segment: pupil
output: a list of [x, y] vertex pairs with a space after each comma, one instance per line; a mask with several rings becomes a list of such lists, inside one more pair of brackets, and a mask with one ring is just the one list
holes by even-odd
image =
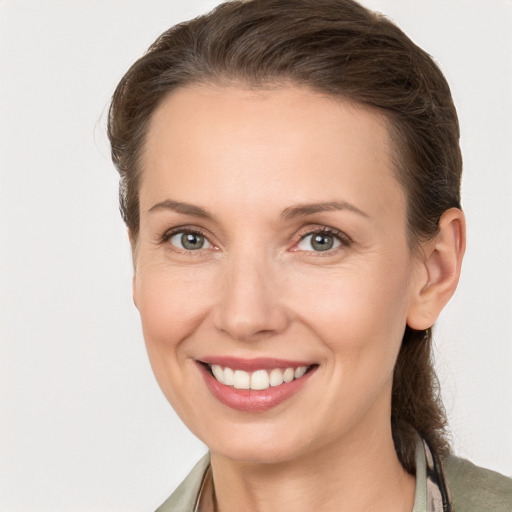
[[182, 234], [181, 241], [182, 245], [185, 249], [194, 250], [201, 249], [204, 244], [204, 237], [200, 235], [192, 233]]
[[334, 241], [332, 236], [328, 235], [317, 234], [313, 238], [311, 243], [313, 248], [317, 251], [325, 251], [330, 249], [333, 247]]

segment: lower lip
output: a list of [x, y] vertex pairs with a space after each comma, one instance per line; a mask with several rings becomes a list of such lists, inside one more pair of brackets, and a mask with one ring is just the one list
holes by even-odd
[[312, 368], [301, 378], [273, 387], [271, 386], [264, 390], [257, 390], [237, 389], [231, 386], [227, 386], [222, 384], [214, 378], [207, 367], [203, 363], [198, 363], [199, 367], [207, 386], [214, 397], [225, 405], [233, 409], [245, 412], [263, 412], [275, 407], [284, 402], [300, 391], [315, 371], [316, 367]]

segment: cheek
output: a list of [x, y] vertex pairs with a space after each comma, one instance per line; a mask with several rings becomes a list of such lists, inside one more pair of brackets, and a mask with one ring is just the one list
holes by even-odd
[[[364, 416], [377, 401], [386, 412], [389, 406], [393, 371], [406, 324], [407, 305], [410, 283], [408, 274], [398, 264], [394, 272], [380, 272], [380, 266], [366, 268], [364, 272], [359, 269], [345, 270], [338, 275], [331, 275], [328, 280], [315, 279], [316, 286], [311, 282], [304, 282], [309, 293], [302, 293], [296, 303], [296, 310], [300, 312], [300, 319], [323, 345], [324, 367], [329, 381], [339, 384], [325, 389], [325, 399], [317, 409], [332, 418], [333, 425], [344, 425], [348, 428], [351, 424]], [[337, 410], [332, 408], [332, 403], [343, 403], [344, 407]], [[336, 435], [336, 427], [331, 434]]]
[[294, 292], [295, 300], [294, 309], [300, 314], [302, 321], [315, 330], [333, 352], [345, 355], [346, 352], [360, 353], [366, 349], [396, 352], [401, 341], [406, 321], [410, 291], [410, 279], [405, 262], [396, 261], [392, 268], [382, 269], [383, 265], [367, 265], [363, 268], [357, 267], [345, 268], [340, 271], [316, 275], [303, 273], [301, 287]]
[[159, 352], [163, 355], [166, 351], [179, 348], [180, 343], [188, 337], [207, 314], [212, 285], [211, 272], [201, 272], [200, 268], [193, 271], [170, 267], [151, 265], [145, 266], [141, 265], [137, 270], [134, 287], [134, 298], [140, 313], [146, 343], [150, 352]]
[[193, 362], [190, 357], [190, 345], [187, 341], [201, 324], [208, 312], [210, 283], [213, 279], [207, 279], [204, 273], [174, 268], [168, 266], [138, 265], [134, 284], [134, 298], [140, 313], [144, 339], [150, 363], [157, 381], [164, 394], [175, 410], [186, 421], [191, 409], [196, 408], [184, 399], [190, 395], [190, 383], [186, 380], [190, 373]]

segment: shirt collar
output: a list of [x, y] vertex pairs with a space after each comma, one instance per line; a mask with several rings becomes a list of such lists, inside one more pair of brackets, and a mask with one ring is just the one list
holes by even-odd
[[416, 448], [416, 480], [415, 499], [412, 512], [446, 512], [448, 506], [446, 497], [443, 501], [443, 495], [440, 488], [446, 488], [442, 469], [439, 464], [434, 458], [428, 444], [418, 436]]

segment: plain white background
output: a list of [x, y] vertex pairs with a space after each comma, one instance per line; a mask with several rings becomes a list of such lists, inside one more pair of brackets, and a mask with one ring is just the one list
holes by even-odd
[[[214, 7], [217, 1], [1, 0], [0, 5], [1, 190], [0, 195], [1, 262], [0, 429], [0, 508], [3, 512], [126, 511], [152, 510], [165, 499], [205, 449], [176, 418], [154, 381], [145, 352], [137, 313], [131, 301], [131, 264], [128, 240], [117, 210], [117, 176], [111, 164], [104, 129], [108, 99], [125, 70], [165, 28]], [[508, 0], [365, 0], [365, 4], [389, 14], [416, 42], [437, 58], [450, 83], [460, 115], [465, 168], [463, 195], [468, 221], [468, 249], [459, 290], [435, 330], [438, 368], [453, 435], [454, 451], [480, 464], [512, 476], [512, 350], [511, 346], [512, 262], [512, 150], [512, 59], [511, 50], [512, 2]]]

